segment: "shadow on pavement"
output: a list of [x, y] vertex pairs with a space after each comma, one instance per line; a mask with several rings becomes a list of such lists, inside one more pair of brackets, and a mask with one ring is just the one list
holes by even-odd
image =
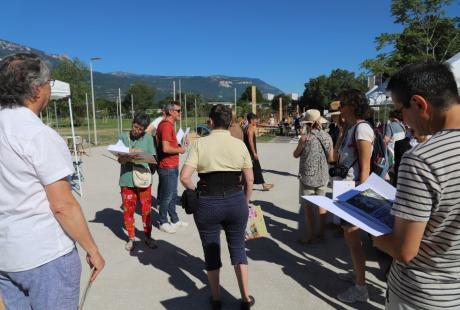
[[[322, 300], [335, 309], [345, 309], [336, 298], [337, 294], [342, 292], [349, 287], [350, 283], [339, 280], [335, 271], [329, 269], [329, 264], [346, 272], [351, 268], [349, 252], [343, 239], [334, 238], [326, 234], [326, 242], [318, 244], [306, 246], [297, 242], [299, 235], [297, 230], [275, 220], [275, 216], [297, 221], [299, 216], [278, 207], [269, 202], [261, 201], [253, 202], [260, 205], [265, 213], [264, 217], [268, 232], [273, 240], [269, 238], [263, 238], [247, 242], [248, 255], [251, 259], [270, 262], [281, 266], [283, 272], [305, 288], [310, 293]], [[384, 297], [385, 287], [378, 283], [367, 281], [370, 298], [375, 303], [384, 305]], [[368, 303], [358, 303], [347, 306], [357, 309], [379, 309], [373, 305]], [[300, 255], [296, 255], [281, 248], [275, 240], [281, 242]], [[374, 268], [367, 268], [367, 271], [377, 275], [382, 270]], [[371, 259], [376, 257], [367, 257]], [[289, 216], [285, 215], [289, 212]]]
[[[140, 263], [146, 265], [150, 265], [157, 269], [161, 270], [169, 275], [169, 284], [178, 291], [186, 293], [188, 295], [165, 300], [159, 302], [167, 309], [204, 309], [209, 308], [208, 304], [209, 302], [210, 290], [207, 286], [207, 277], [203, 268], [205, 263], [202, 259], [192, 255], [180, 248], [166, 241], [161, 240], [157, 242], [159, 247], [155, 250], [151, 250], [145, 247], [139, 247], [131, 252], [131, 256], [137, 257]], [[237, 299], [225, 290], [221, 288], [221, 297], [224, 304], [238, 303]]]
[[284, 176], [290, 176], [298, 178], [297, 177], [299, 176], [288, 172], [282, 171], [273, 170], [269, 169], [263, 169], [262, 172], [265, 173], [270, 173], [279, 175]]
[[[161, 270], [169, 275], [169, 283], [177, 290], [188, 294], [159, 302], [167, 309], [177, 310], [186, 309], [206, 309], [210, 307], [209, 302], [210, 290], [207, 285], [208, 281], [204, 268], [204, 262], [202, 259], [192, 255], [180, 248], [170, 243], [163, 240], [157, 240], [158, 248], [153, 250], [145, 246], [142, 242], [136, 241], [134, 249], [129, 255], [137, 258], [142, 265], [150, 265], [157, 269]], [[95, 223], [100, 223], [112, 231], [113, 234], [123, 241], [127, 241], [127, 236], [123, 228], [123, 211], [110, 208], [106, 209], [96, 212], [95, 218], [88, 222]], [[223, 304], [223, 309], [226, 309], [225, 304], [234, 308], [239, 305], [239, 301], [227, 291], [221, 287], [221, 297]], [[136, 238], [143, 240], [143, 232], [136, 229]], [[119, 246], [125, 246], [121, 242]], [[151, 308], [155, 308], [153, 304]]]

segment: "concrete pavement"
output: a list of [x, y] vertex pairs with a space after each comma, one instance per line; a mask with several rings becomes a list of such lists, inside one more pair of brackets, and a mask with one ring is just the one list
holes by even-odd
[[[172, 235], [161, 232], [154, 227], [152, 236], [158, 240], [159, 249], [152, 250], [137, 241], [135, 250], [130, 254], [124, 250], [126, 234], [123, 228], [121, 201], [118, 184], [119, 165], [103, 147], [92, 148], [90, 156], [83, 158], [84, 196], [79, 198], [93, 234], [108, 265], [91, 288], [85, 305], [85, 309], [208, 309], [208, 299], [210, 294], [204, 269], [203, 255], [199, 236], [192, 217], [188, 215], [178, 206], [179, 217], [191, 225]], [[385, 283], [380, 280], [381, 272], [373, 251], [369, 260], [367, 277], [369, 285], [370, 302], [347, 306], [334, 297], [351, 285], [338, 279], [336, 274], [351, 269], [349, 254], [343, 238], [334, 238], [332, 229], [327, 231], [327, 238], [324, 244], [305, 246], [297, 243], [299, 214], [297, 170], [299, 162], [291, 156], [296, 145], [287, 143], [260, 143], [258, 147], [266, 181], [275, 184], [274, 190], [262, 192], [257, 185], [252, 198], [255, 203], [262, 206], [270, 237], [247, 242], [250, 277], [250, 290], [256, 301], [255, 309], [383, 309]], [[240, 296], [235, 276], [231, 266], [224, 236], [222, 235], [222, 251], [223, 267], [221, 271], [223, 309], [238, 309]], [[136, 217], [137, 237], [143, 236], [141, 219], [138, 212]], [[89, 268], [84, 262], [82, 280], [82, 291], [89, 275]], [[159, 183], [155, 174], [154, 187]], [[179, 196], [184, 189], [179, 185]], [[155, 187], [152, 195], [156, 197], [157, 192]], [[84, 259], [84, 253], [80, 250], [80, 254]]]

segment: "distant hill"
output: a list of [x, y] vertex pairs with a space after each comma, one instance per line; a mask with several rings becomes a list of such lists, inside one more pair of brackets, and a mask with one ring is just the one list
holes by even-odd
[[[168, 76], [140, 75], [123, 72], [103, 73], [97, 72], [93, 72], [95, 92], [96, 96], [100, 96], [112, 99], [116, 97], [118, 93], [118, 88], [121, 88], [122, 93], [125, 93], [133, 82], [140, 81], [152, 86], [157, 90], [155, 100], [160, 100], [167, 96], [172, 96], [173, 88], [173, 81], [176, 81], [176, 91], [178, 94], [180, 78], [183, 92], [196, 93], [200, 94], [209, 100], [224, 101], [234, 101], [234, 88], [236, 88], [238, 98], [248, 85], [255, 85], [261, 93], [267, 93], [278, 94], [283, 91], [256, 78], [238, 77], [233, 77], [217, 75], [213, 76]], [[23, 52], [32, 52], [37, 54], [48, 62], [52, 67], [57, 66], [62, 59], [68, 59], [67, 55], [58, 55], [48, 54], [42, 51], [8, 41], [0, 39], [0, 59], [12, 53]]]

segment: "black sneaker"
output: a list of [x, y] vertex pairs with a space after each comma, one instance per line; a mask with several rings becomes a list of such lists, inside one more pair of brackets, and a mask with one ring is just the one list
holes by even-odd
[[255, 298], [253, 296], [249, 295], [249, 301], [241, 301], [241, 305], [240, 309], [243, 310], [249, 310], [253, 305], [254, 307], [255, 302]]

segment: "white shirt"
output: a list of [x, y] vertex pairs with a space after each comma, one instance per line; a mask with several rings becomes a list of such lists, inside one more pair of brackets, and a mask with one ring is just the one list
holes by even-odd
[[339, 149], [339, 164], [345, 165], [345, 166], [350, 168], [346, 180], [353, 180], [355, 181], [359, 179], [359, 169], [358, 154], [356, 145], [356, 141], [361, 140], [368, 141], [373, 144], [374, 138], [374, 134], [373, 130], [370, 125], [366, 122], [362, 122], [353, 126], [347, 130], [346, 135]]
[[36, 115], [28, 108], [21, 107], [13, 109], [0, 109], [0, 271], [13, 272], [29, 270], [42, 265], [70, 252], [76, 245], [65, 233], [51, 211], [44, 187], [70, 175], [74, 172], [73, 165], [69, 151], [64, 141], [54, 130], [44, 125]]

